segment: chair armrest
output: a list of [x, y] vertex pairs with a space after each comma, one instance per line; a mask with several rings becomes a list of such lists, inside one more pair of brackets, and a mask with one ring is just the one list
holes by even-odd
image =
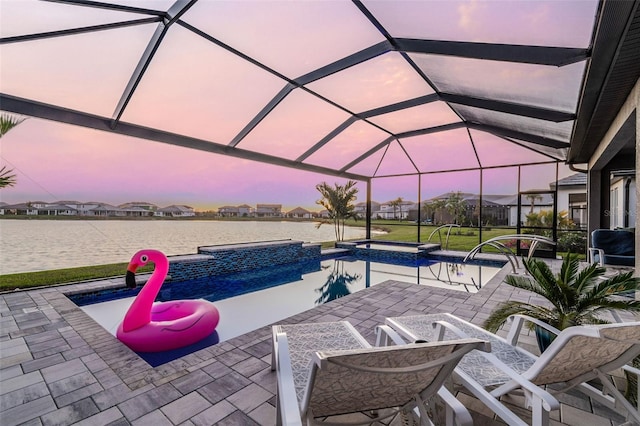
[[442, 386], [437, 393], [438, 395], [444, 402], [448, 407], [448, 409], [452, 409], [455, 423], [460, 426], [472, 425], [474, 424], [473, 419], [470, 414], [468, 410], [446, 387]]
[[[631, 374], [636, 376], [636, 395], [640, 395], [640, 369], [637, 368], [629, 365], [625, 365], [621, 369], [626, 373]], [[637, 398], [636, 405], [636, 409], [640, 411], [640, 398]]]
[[604, 250], [599, 248], [588, 247], [589, 261], [589, 263], [595, 263], [595, 254], [598, 254], [598, 263], [600, 266], [604, 266]]
[[[478, 351], [486, 360], [504, 373], [524, 391], [526, 399], [526, 404], [532, 408], [532, 422], [537, 425], [548, 424], [549, 412], [558, 409], [560, 405], [557, 399], [548, 392], [523, 377], [491, 353]], [[460, 369], [456, 369], [458, 376], [469, 390], [479, 399], [493, 410], [497, 415], [510, 424], [526, 424], [499, 401], [500, 389], [505, 385], [497, 387], [493, 392], [489, 392], [472, 377]], [[433, 325], [436, 329], [437, 340], [444, 340], [445, 329], [464, 339], [469, 337], [460, 329], [445, 321], [436, 321]], [[522, 327], [521, 323], [516, 326]]]
[[446, 329], [455, 334], [458, 338], [465, 339], [472, 338], [460, 329], [454, 325], [446, 321], [435, 321], [432, 325], [435, 330], [436, 340], [441, 341], [445, 340], [444, 338]]
[[625, 371], [638, 377], [640, 377], [640, 369], [637, 368], [629, 365], [625, 365], [621, 368]]
[[403, 345], [408, 343], [394, 330], [390, 326], [386, 325], [379, 325], [375, 327], [376, 339], [375, 347], [386, 346], [391, 346], [391, 341], [396, 345]]
[[289, 353], [287, 337], [285, 333], [277, 333], [274, 342], [274, 349], [275, 353], [277, 370], [277, 417], [276, 421], [278, 425], [297, 426], [302, 426], [299, 406], [294, 383], [291, 359]]
[[511, 325], [506, 339], [509, 344], [516, 346], [523, 325], [526, 320], [556, 335], [560, 334], [562, 332], [560, 330], [544, 322], [532, 317], [525, 315], [519, 314], [515, 314], [510, 316]]

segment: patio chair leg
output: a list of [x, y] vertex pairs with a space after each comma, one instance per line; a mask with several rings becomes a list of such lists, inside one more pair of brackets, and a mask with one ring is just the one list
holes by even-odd
[[[614, 404], [614, 408], [619, 408], [622, 406], [627, 412], [626, 418], [632, 417], [636, 422], [640, 423], [640, 413], [625, 397], [617, 388], [614, 384], [609, 377], [599, 371], [597, 371], [600, 380], [603, 385], [612, 396], [613, 394]], [[596, 398], [601, 401], [601, 398]], [[577, 389], [584, 389], [581, 387]]]
[[533, 425], [548, 426], [549, 424], [549, 412], [543, 408], [543, 404], [541, 399], [534, 395], [529, 396], [533, 400], [531, 401], [532, 423]]

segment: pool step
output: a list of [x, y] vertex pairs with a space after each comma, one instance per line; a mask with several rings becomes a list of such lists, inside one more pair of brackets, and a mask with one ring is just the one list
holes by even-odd
[[418, 246], [417, 249], [426, 253], [430, 253], [441, 249], [441, 244], [429, 243], [425, 244], [423, 244]]
[[332, 258], [337, 257], [343, 255], [348, 255], [352, 253], [352, 249], [340, 248], [332, 248], [328, 249], [323, 249], [321, 252], [321, 257], [323, 260]]

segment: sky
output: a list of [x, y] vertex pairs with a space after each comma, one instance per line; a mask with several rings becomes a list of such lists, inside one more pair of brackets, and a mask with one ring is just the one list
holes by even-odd
[[[185, 204], [204, 211], [226, 205], [276, 203], [288, 210], [298, 206], [318, 210], [316, 185], [321, 182], [344, 184], [346, 180], [47, 121], [31, 117], [0, 139], [0, 164], [15, 169], [18, 185], [0, 190], [0, 201], [8, 203], [63, 200], [100, 201], [116, 205], [133, 201], [151, 202], [158, 205]], [[169, 30], [122, 116], [122, 120], [227, 145], [287, 82], [175, 25]], [[199, 1], [182, 19], [263, 63], [282, 75], [293, 79], [384, 39], [350, 2]], [[0, 92], [110, 117], [156, 25], [146, 25], [0, 46]], [[586, 47], [597, 1], [473, 1], [363, 2], [394, 36], [554, 46]], [[559, 68], [412, 54], [413, 61], [443, 89], [574, 112], [584, 63]], [[547, 159], [483, 133], [473, 133], [477, 153], [469, 143], [466, 129], [397, 140], [352, 169], [355, 174], [403, 174], [417, 167], [426, 172], [477, 166], [477, 154], [486, 167]], [[309, 84], [310, 89], [356, 113], [434, 92], [398, 53], [391, 52]], [[294, 160], [351, 116], [347, 113], [300, 89], [292, 91], [237, 147]], [[387, 137], [376, 125], [398, 132], [456, 122], [460, 119], [441, 101], [373, 118], [371, 124], [357, 122], [306, 160], [310, 164], [340, 168]], [[0, 30], [3, 37], [131, 19], [129, 14], [30, 0], [0, 0]], [[479, 171], [424, 175], [417, 194], [417, 176], [373, 179], [372, 199], [382, 202], [400, 197], [417, 202], [449, 191], [478, 192]], [[517, 169], [486, 170], [483, 175], [484, 193], [517, 193]], [[520, 189], [546, 189], [555, 176], [555, 166], [524, 167]], [[551, 136], [568, 135], [570, 123], [548, 125]], [[164, 10], [171, 1], [151, 0], [135, 4]], [[366, 185], [359, 183], [359, 202], [365, 199]], [[573, 173], [563, 166], [559, 177]]]

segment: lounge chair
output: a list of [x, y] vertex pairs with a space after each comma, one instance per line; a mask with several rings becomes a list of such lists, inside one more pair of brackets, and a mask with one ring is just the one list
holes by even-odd
[[597, 262], [602, 266], [608, 265], [635, 266], [635, 233], [627, 230], [619, 230], [599, 229], [592, 232], [591, 237], [591, 246], [589, 249], [589, 255], [591, 263]]
[[[368, 424], [401, 415], [406, 419], [426, 425], [432, 424], [429, 418], [434, 409], [430, 402], [438, 395], [446, 403], [446, 425], [460, 424], [472, 424], [471, 416], [464, 406], [443, 387], [443, 383], [450, 375], [458, 361], [467, 353], [475, 349], [489, 351], [487, 343], [477, 339], [468, 339], [379, 348], [374, 348], [346, 321], [335, 322], [291, 325], [277, 325], [273, 327], [272, 370], [277, 370], [277, 424], [295, 425], [308, 424], [335, 424], [342, 421], [348, 424]], [[363, 413], [357, 420], [352, 413]]]
[[[455, 370], [456, 376], [466, 388], [509, 424], [526, 424], [498, 401], [500, 397], [520, 387], [524, 392], [527, 406], [532, 408], [532, 423], [536, 425], [547, 425], [549, 420], [549, 411], [558, 408], [559, 403], [542, 388], [552, 384], [554, 392], [563, 392], [575, 388], [610, 407], [623, 408], [635, 421], [640, 422], [640, 412], [625, 399], [612, 382], [609, 373], [622, 367], [640, 354], [640, 322], [575, 326], [561, 331], [533, 318], [517, 315], [512, 317], [512, 323], [506, 340], [450, 314], [434, 314], [391, 318], [387, 318], [385, 326], [379, 326], [378, 344], [387, 343], [389, 338], [410, 341], [421, 339], [430, 341], [447, 340], [452, 338], [473, 337], [490, 341], [492, 350], [490, 354], [474, 352], [464, 357]], [[517, 341], [525, 321], [529, 321], [558, 335], [548, 348], [539, 357], [517, 346]], [[605, 393], [586, 383], [597, 378], [601, 380]]]

